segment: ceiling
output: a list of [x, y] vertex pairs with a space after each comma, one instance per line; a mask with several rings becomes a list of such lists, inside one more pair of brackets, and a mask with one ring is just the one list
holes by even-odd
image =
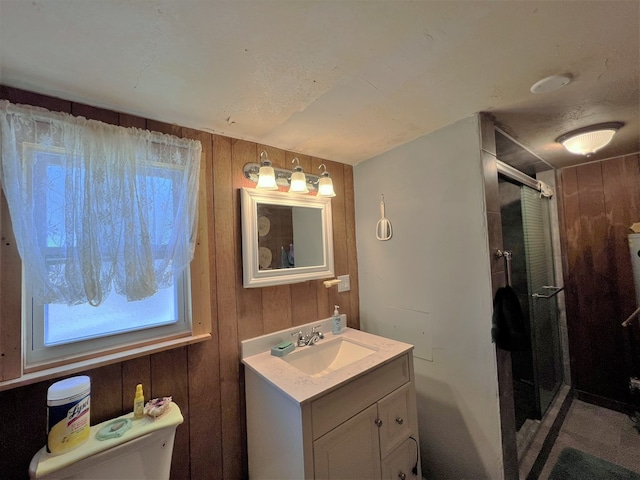
[[[0, 0], [0, 83], [87, 104], [252, 141], [354, 165], [477, 112], [490, 112], [502, 130], [556, 168], [640, 151], [640, 1], [628, 1], [382, 1], [174, 0], [168, 1]], [[575, 128], [608, 121], [625, 122], [611, 144], [590, 158], [570, 154], [554, 141], [559, 135]], [[536, 81], [553, 74], [570, 74], [574, 80], [561, 90], [536, 96], [528, 90]]]

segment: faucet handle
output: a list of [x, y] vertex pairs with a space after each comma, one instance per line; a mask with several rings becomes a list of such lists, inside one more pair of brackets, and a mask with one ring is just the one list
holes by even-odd
[[319, 338], [321, 339], [325, 338], [324, 337], [323, 333], [319, 330], [321, 327], [321, 325], [319, 325], [312, 327], [312, 329], [311, 334], [313, 335], [317, 333]]
[[306, 345], [305, 340], [306, 342], [306, 337], [303, 333], [302, 330], [297, 330], [299, 331], [293, 332], [292, 331], [291, 335], [296, 337], [296, 346], [301, 346]]

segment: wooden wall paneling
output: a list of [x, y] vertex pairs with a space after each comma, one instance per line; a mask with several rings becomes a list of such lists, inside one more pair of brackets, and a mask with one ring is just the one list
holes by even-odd
[[151, 365], [149, 355], [140, 357], [125, 361], [121, 363], [121, 408], [123, 414], [133, 410], [133, 403], [137, 384], [142, 384], [146, 402], [151, 399]]
[[349, 293], [349, 307], [350, 317], [348, 317], [348, 323], [350, 327], [360, 329], [359, 314], [359, 288], [357, 258], [357, 249], [355, 225], [355, 196], [353, 176], [353, 166], [344, 164], [343, 166], [345, 217], [345, 224], [347, 248], [348, 267], [347, 271], [350, 275], [350, 281], [351, 289]]
[[75, 116], [82, 117], [89, 119], [95, 120], [114, 125], [119, 125], [119, 114], [113, 111], [78, 103], [72, 103], [71, 114]]
[[243, 457], [242, 435], [240, 431], [242, 411], [240, 407], [240, 395], [244, 394], [240, 389], [240, 377], [237, 299], [237, 291], [242, 288], [237, 282], [237, 271], [235, 219], [234, 208], [236, 204], [234, 197], [236, 190], [233, 185], [232, 156], [231, 138], [214, 135], [214, 209], [216, 256], [216, 288], [218, 300], [218, 318], [220, 365], [220, 388], [223, 436], [222, 441], [222, 454], [223, 478], [243, 478], [242, 469], [246, 462]]
[[640, 372], [640, 329], [637, 321], [624, 329], [619, 324], [630, 315], [636, 308], [635, 290], [627, 237], [630, 232], [630, 225], [640, 220], [640, 166], [637, 155], [603, 161], [602, 167], [607, 219], [609, 226], [608, 248], [612, 265], [613, 292], [608, 298], [611, 320], [611, 326], [622, 362], [621, 377], [620, 401], [631, 403], [630, 393], [626, 387], [629, 378], [638, 376]]
[[[91, 382], [90, 420], [92, 425], [100, 423], [121, 415], [123, 411], [123, 407], [122, 374], [121, 363], [116, 363], [87, 371], [77, 375], [89, 375]], [[135, 390], [129, 392], [132, 403]]]
[[224, 478], [222, 460], [224, 430], [222, 428], [222, 402], [219, 388], [220, 380], [220, 373], [219, 350], [217, 336], [210, 341], [189, 345], [188, 353], [189, 391], [189, 419], [191, 479]]
[[584, 272], [580, 278], [589, 279], [581, 283], [579, 301], [581, 308], [581, 321], [591, 332], [588, 353], [599, 359], [608, 358], [607, 362], [595, 362], [595, 368], [588, 377], [592, 393], [608, 398], [618, 398], [625, 393], [627, 387], [624, 381], [624, 360], [619, 354], [610, 355], [621, 346], [615, 342], [620, 326], [619, 318], [613, 318], [610, 300], [615, 294], [615, 271], [611, 259], [611, 250], [608, 221], [606, 215], [604, 189], [601, 163], [583, 165], [577, 169], [578, 180], [580, 188], [580, 200]]
[[119, 117], [118, 121], [120, 126], [125, 127], [133, 127], [141, 129], [146, 129], [146, 119], [137, 116], [121, 113], [119, 113]]
[[0, 191], [0, 317], [0, 374], [0, 380], [7, 380], [19, 377], [21, 373], [22, 355], [22, 343], [21, 338], [22, 326], [21, 299], [22, 277], [22, 265], [13, 231], [7, 202], [3, 191]]
[[602, 162], [602, 166], [607, 218], [613, 243], [609, 245], [614, 263], [617, 267], [616, 284], [615, 290], [618, 294], [619, 301], [615, 302], [619, 310], [618, 315], [625, 318], [633, 312], [636, 308], [632, 267], [629, 257], [629, 249], [627, 239], [627, 235], [633, 232], [630, 229], [631, 224], [640, 221], [640, 170], [638, 155]]
[[190, 478], [190, 424], [188, 371], [187, 352], [187, 346], [165, 351], [150, 355], [151, 373], [151, 387], [150, 398], [155, 398], [171, 396], [173, 400], [180, 408], [185, 421], [177, 428], [175, 438], [171, 469], [171, 478], [180, 479]]
[[247, 163], [256, 162], [260, 153], [255, 143], [242, 140], [232, 140], [231, 145], [233, 189], [233, 201], [232, 205], [233, 223], [235, 229], [233, 257], [236, 261], [235, 274], [237, 288], [237, 312], [239, 341], [264, 334], [262, 298], [262, 288], [242, 288], [242, 240], [240, 194], [240, 188], [245, 186], [250, 187], [255, 186], [243, 176], [243, 166]]
[[176, 125], [158, 121], [156, 120], [147, 119], [146, 123], [147, 125], [147, 129], [150, 131], [158, 132], [176, 136], [182, 138], [183, 132], [183, 127]]
[[71, 113], [71, 102], [69, 101], [19, 89], [7, 86], [0, 85], [0, 98], [5, 99], [15, 104], [21, 104], [37, 106], [56, 112], [60, 112]]
[[[575, 168], [563, 170], [561, 174], [563, 195], [562, 199], [563, 211], [563, 217], [565, 221], [564, 239], [566, 246], [566, 265], [563, 275], [565, 286], [565, 296], [570, 359], [573, 384], [577, 389], [584, 388], [585, 380], [583, 379], [584, 371], [579, 364], [580, 355], [578, 353], [582, 344], [585, 340], [585, 330], [580, 327], [580, 312], [579, 312], [577, 275], [580, 252], [579, 248], [581, 235], [580, 220], [580, 209], [578, 191], [577, 173]], [[589, 361], [590, 356], [583, 360]]]
[[[264, 333], [277, 331], [288, 328], [292, 326], [292, 291], [290, 285], [279, 285], [262, 289], [262, 309], [263, 329]], [[285, 151], [280, 149], [258, 144], [257, 149], [258, 153], [265, 150], [275, 167], [290, 169], [291, 165], [291, 161], [287, 162], [287, 156]]]
[[57, 380], [53, 380], [26, 386], [22, 388], [0, 393], [0, 401], [3, 405], [3, 417], [0, 444], [0, 458], [0, 476], [3, 480], [16, 479], [28, 479], [28, 466], [33, 455], [47, 443], [47, 388]]
[[318, 314], [317, 297], [317, 291], [320, 285], [323, 289], [322, 282], [313, 280], [291, 285], [291, 290], [292, 302], [291, 306], [292, 318], [292, 326], [296, 326], [304, 324], [314, 320], [323, 318]]
[[[198, 315], [208, 315], [212, 340], [188, 346], [189, 398], [189, 420], [191, 479], [222, 478], [222, 430], [220, 389], [214, 387], [220, 384], [220, 371], [218, 333], [217, 297], [215, 287], [215, 280], [212, 276], [210, 284], [208, 274], [206, 278], [207, 283], [206, 288], [199, 291], [209, 292], [209, 310]], [[203, 147], [201, 174], [201, 196], [198, 202], [205, 203], [209, 221], [200, 225], [199, 242], [207, 242], [209, 250], [207, 272], [216, 272], [214, 217], [213, 160], [213, 135], [195, 130], [183, 129], [184, 137], [200, 140]]]
[[212, 312], [215, 312], [215, 294], [211, 289], [211, 272], [215, 271], [215, 245], [213, 237], [213, 208], [212, 167], [213, 150], [211, 134], [185, 128], [182, 132], [183, 137], [201, 141], [202, 151], [199, 175], [198, 200], [198, 208], [197, 245], [191, 265], [191, 280], [192, 292], [208, 292], [208, 296], [192, 296], [192, 306], [193, 334], [209, 334], [212, 330]]
[[593, 337], [595, 332], [600, 330], [598, 323], [601, 322], [600, 307], [595, 304], [596, 300], [600, 300], [598, 291], [601, 278], [598, 277], [595, 265], [600, 256], [600, 250], [595, 243], [597, 236], [602, 234], [599, 223], [592, 220], [600, 216], [604, 217], [604, 201], [602, 189], [601, 164], [593, 164], [576, 168], [580, 214], [578, 218], [581, 233], [577, 247], [577, 260], [573, 274], [577, 283], [577, 288], [580, 293], [577, 297], [578, 312], [580, 321], [580, 329], [584, 331], [584, 335], [576, 353], [577, 365], [580, 372], [579, 377], [582, 381], [578, 389], [602, 395], [603, 391], [599, 386], [600, 381], [594, 378], [594, 374], [601, 375], [601, 367], [596, 360], [601, 353], [602, 345], [593, 345]]

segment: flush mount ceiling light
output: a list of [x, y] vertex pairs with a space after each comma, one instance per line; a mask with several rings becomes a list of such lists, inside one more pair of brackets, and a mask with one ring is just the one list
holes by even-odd
[[564, 74], [562, 75], [555, 75], [544, 78], [540, 80], [530, 87], [530, 91], [535, 94], [539, 94], [548, 93], [559, 89], [570, 83], [572, 77], [568, 74]]
[[610, 122], [590, 126], [578, 129], [564, 134], [557, 138], [557, 142], [562, 144], [569, 152], [576, 154], [581, 154], [589, 157], [609, 143], [618, 129], [622, 127], [624, 123], [618, 122]]

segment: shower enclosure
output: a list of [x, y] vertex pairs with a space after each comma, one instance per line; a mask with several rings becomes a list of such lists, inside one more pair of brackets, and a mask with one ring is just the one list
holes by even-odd
[[531, 349], [512, 352], [513, 388], [517, 431], [525, 424], [527, 419], [538, 420], [542, 418], [552, 402], [563, 380], [560, 336], [556, 295], [561, 290], [555, 282], [551, 233], [549, 199], [536, 190], [500, 173], [499, 186], [504, 250], [510, 252], [511, 269], [510, 282], [518, 296], [525, 320], [525, 328], [530, 339]]

